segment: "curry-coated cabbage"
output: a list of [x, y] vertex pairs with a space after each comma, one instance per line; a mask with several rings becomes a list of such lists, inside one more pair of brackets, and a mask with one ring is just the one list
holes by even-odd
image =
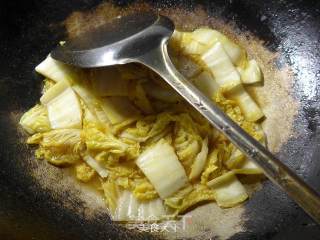
[[[203, 117], [186, 102], [155, 73], [138, 64], [134, 64], [87, 70], [77, 69], [54, 60], [49, 56], [36, 67], [36, 71], [46, 77], [40, 102], [24, 114], [20, 120], [20, 125], [30, 135], [27, 139], [27, 143], [36, 146], [35, 153], [36, 158], [43, 159], [56, 166], [74, 168], [76, 178], [83, 183], [89, 183], [103, 193], [106, 204], [114, 220], [123, 221], [147, 220], [153, 216], [155, 221], [177, 216], [202, 203], [215, 201], [220, 207], [233, 207], [247, 199], [248, 195], [241, 181], [245, 175], [262, 174], [261, 169], [249, 160], [225, 137], [221, 134]], [[205, 28], [199, 28], [192, 32], [175, 31], [169, 43], [173, 61], [179, 71], [227, 114], [235, 122], [262, 144], [266, 144], [266, 138], [259, 121], [265, 116], [259, 106], [242, 85], [260, 82], [263, 77], [257, 62], [249, 59], [244, 49], [216, 30]]]

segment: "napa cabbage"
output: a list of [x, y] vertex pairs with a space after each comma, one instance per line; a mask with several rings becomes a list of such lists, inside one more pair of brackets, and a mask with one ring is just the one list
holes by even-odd
[[48, 116], [47, 109], [42, 105], [37, 104], [32, 108], [25, 113], [23, 115], [20, 120], [20, 124], [23, 128], [26, 131], [30, 134], [32, 134], [40, 132], [45, 132], [50, 130], [51, 128]]
[[[262, 170], [252, 162], [179, 95], [158, 75], [139, 64], [128, 64], [111, 67], [86, 70], [75, 68], [57, 61], [49, 56], [36, 67], [36, 71], [46, 77], [40, 102], [21, 117], [20, 124], [30, 135], [26, 142], [36, 147], [35, 153], [36, 158], [43, 159], [56, 166], [62, 167], [69, 166], [74, 168], [76, 178], [84, 183], [89, 182], [103, 190], [106, 203], [114, 220], [125, 221], [147, 220], [151, 217], [159, 221], [167, 214], [177, 215], [204, 202], [215, 201], [221, 207], [233, 207], [247, 199], [248, 195], [238, 175], [261, 174]], [[219, 32], [208, 28], [201, 28], [191, 32], [184, 32], [175, 30], [169, 43], [172, 60], [179, 72], [216, 104], [234, 121], [253, 137], [265, 145], [266, 137], [259, 122], [265, 115], [243, 85], [262, 81], [263, 76], [260, 68], [254, 59], [248, 60], [244, 49]]]

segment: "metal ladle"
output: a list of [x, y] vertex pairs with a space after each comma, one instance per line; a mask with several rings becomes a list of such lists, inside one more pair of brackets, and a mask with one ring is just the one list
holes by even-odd
[[51, 52], [51, 56], [55, 59], [71, 65], [84, 68], [99, 67], [136, 62], [140, 63], [148, 67], [157, 73], [212, 124], [217, 129], [221, 132], [248, 157], [254, 161], [264, 172], [267, 177], [274, 183], [279, 186], [299, 205], [318, 223], [320, 223], [320, 197], [316, 192], [265, 148], [222, 112], [210, 99], [205, 96], [178, 72], [172, 63], [168, 55], [167, 48], [167, 43], [175, 28], [173, 22], [166, 17], [144, 12], [117, 18], [112, 22], [96, 28], [68, 41]]

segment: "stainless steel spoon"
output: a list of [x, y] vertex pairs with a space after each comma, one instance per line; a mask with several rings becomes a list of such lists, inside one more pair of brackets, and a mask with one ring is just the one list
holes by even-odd
[[279, 186], [318, 223], [320, 223], [320, 198], [318, 194], [301, 179], [258, 142], [249, 135], [241, 128], [221, 111], [212, 101], [205, 96], [179, 73], [172, 63], [168, 55], [167, 48], [167, 43], [174, 30], [174, 25], [172, 21], [166, 17], [144, 12], [118, 18], [110, 23], [94, 29], [66, 42], [64, 45], [58, 47], [52, 51], [51, 55], [54, 59], [82, 68], [98, 67], [137, 62], [149, 67], [157, 73], [197, 110], [217, 129], [221, 132], [248, 157], [254, 161], [264, 172], [267, 177], [274, 183]]

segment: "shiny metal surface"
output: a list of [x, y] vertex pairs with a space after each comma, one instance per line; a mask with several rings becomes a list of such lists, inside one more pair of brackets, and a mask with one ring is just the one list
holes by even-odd
[[[164, 27], [162, 21], [167, 21], [151, 13], [145, 13], [143, 14], [130, 15], [117, 18], [109, 24], [103, 25], [81, 35], [74, 39], [73, 39], [58, 47], [51, 53], [52, 57], [69, 64], [84, 68], [94, 67], [98, 67], [135, 62], [136, 58], [159, 46], [159, 41], [165, 36], [170, 36], [174, 28], [171, 22], [167, 22], [166, 28]], [[168, 30], [168, 24], [172, 25]]]
[[[267, 177], [274, 183], [279, 186], [294, 200], [318, 223], [320, 223], [320, 197], [301, 179], [265, 148], [256, 141], [229, 118], [215, 105], [180, 74], [175, 68], [171, 62], [167, 52], [167, 41], [174, 29], [173, 23], [167, 18], [150, 14], [144, 16], [140, 13], [136, 21], [134, 20], [136, 16], [130, 16], [117, 20], [108, 26], [104, 26], [96, 29], [88, 34], [80, 36], [61, 46], [54, 50], [51, 54], [55, 59], [80, 67], [95, 67], [134, 62], [139, 62], [147, 66], [156, 72], [183, 97], [203, 115], [214, 126], [226, 136], [245, 154], [262, 168]], [[121, 24], [124, 24], [124, 29], [130, 29], [130, 34], [118, 30], [122, 28]], [[113, 34], [111, 41], [104, 38]], [[114, 35], [112, 30], [116, 30]], [[102, 43], [105, 39], [105, 45]]]

